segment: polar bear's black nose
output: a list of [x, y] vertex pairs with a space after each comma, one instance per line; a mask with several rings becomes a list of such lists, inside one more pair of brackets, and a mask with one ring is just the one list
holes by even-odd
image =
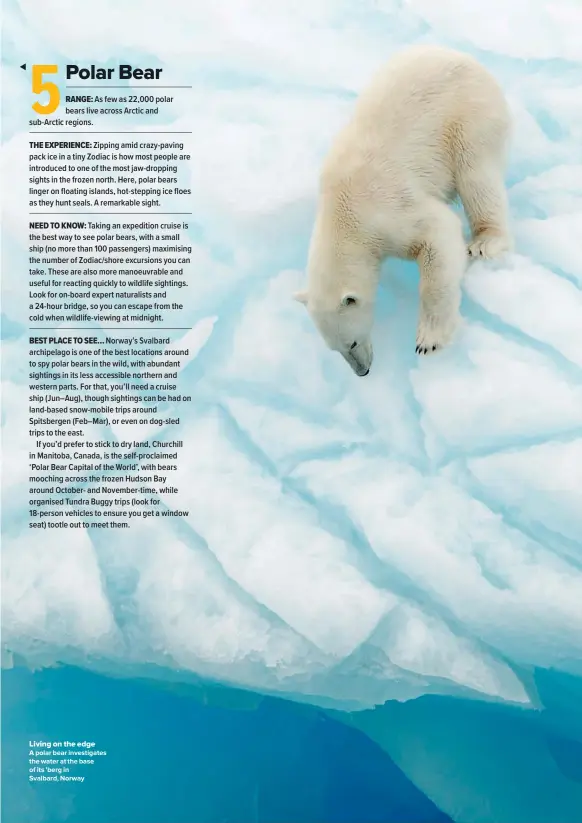
[[370, 369], [365, 370], [367, 371], [361, 373], [361, 374], [359, 375], [363, 377], [368, 375], [370, 371]]

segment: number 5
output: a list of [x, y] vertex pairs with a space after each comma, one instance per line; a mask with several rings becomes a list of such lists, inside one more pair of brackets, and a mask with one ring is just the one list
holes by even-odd
[[57, 73], [58, 69], [58, 65], [32, 65], [32, 90], [34, 94], [39, 95], [44, 91], [48, 92], [49, 96], [48, 102], [44, 105], [40, 104], [37, 100], [32, 106], [33, 110], [39, 114], [44, 115], [49, 115], [55, 112], [60, 102], [60, 92], [58, 86], [52, 82], [43, 80], [43, 75], [49, 73]]

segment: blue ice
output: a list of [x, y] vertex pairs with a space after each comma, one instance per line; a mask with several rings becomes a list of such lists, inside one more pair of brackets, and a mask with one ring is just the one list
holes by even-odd
[[[41, 19], [46, 53], [106, 59], [127, 47], [169, 62], [194, 88], [187, 107], [175, 106], [173, 128], [192, 129], [193, 221], [184, 237], [194, 248], [186, 315], [191, 330], [170, 345], [190, 349], [180, 368], [179, 390], [193, 402], [166, 408], [182, 422], [157, 434], [184, 442], [185, 456], [170, 481], [179, 491], [161, 500], [183, 515], [150, 520], [125, 532], [37, 534], [26, 529], [27, 438], [20, 417], [27, 393], [26, 330], [19, 317], [22, 283], [12, 283], [4, 293], [4, 478], [3, 641], [6, 654], [37, 668], [61, 662], [120, 676], [188, 684], [201, 679], [331, 710], [365, 731], [442, 810], [461, 823], [532, 821], [528, 768], [515, 771], [510, 795], [500, 765], [524, 758], [554, 798], [538, 823], [574, 823], [582, 801], [581, 773], [573, 767], [582, 738], [576, 707], [582, 673], [582, 65], [579, 40], [582, 14], [577, 0], [535, 2], [400, 0], [291, 3], [166, 4], [166, 15], [144, 14], [140, 28], [124, 25], [136, 11], [129, 3], [105, 3], [111, 8], [88, 28], [69, 20], [67, 31], [53, 25], [39, 0], [6, 11], [14, 38]], [[472, 52], [498, 77], [507, 94], [516, 124], [507, 181], [517, 252], [501, 264], [473, 263], [464, 284], [464, 326], [451, 349], [421, 362], [414, 353], [418, 274], [413, 264], [387, 263], [378, 297], [374, 369], [365, 380], [356, 379], [339, 357], [326, 350], [291, 293], [303, 284], [303, 267], [314, 211], [318, 170], [327, 147], [372, 71], [399, 46], [432, 41]], [[505, 710], [514, 718], [558, 717], [560, 746], [550, 744], [554, 731], [528, 737], [519, 721], [491, 723]], [[19, 118], [5, 115], [3, 154], [8, 176], [14, 167]], [[17, 266], [25, 259], [16, 206], [6, 252]], [[19, 109], [20, 70], [7, 67], [4, 80], [14, 113]], [[471, 747], [489, 729], [491, 737], [478, 752]]]

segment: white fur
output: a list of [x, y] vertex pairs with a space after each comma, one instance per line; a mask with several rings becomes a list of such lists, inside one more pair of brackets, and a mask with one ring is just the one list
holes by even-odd
[[[295, 296], [304, 303], [329, 347], [340, 352], [358, 374], [367, 374], [373, 358], [370, 337], [380, 262], [388, 256], [417, 260], [420, 271], [420, 307], [417, 332], [417, 352], [427, 354], [449, 344], [458, 324], [462, 279], [469, 256], [494, 257], [511, 249], [504, 178], [506, 146], [510, 130], [510, 117], [503, 93], [491, 75], [472, 56], [436, 46], [415, 46], [395, 56], [380, 70], [357, 102], [353, 116], [334, 141], [321, 173], [318, 209], [309, 251], [307, 291]], [[471, 226], [472, 238], [467, 251], [459, 218], [448, 205], [459, 195]]]

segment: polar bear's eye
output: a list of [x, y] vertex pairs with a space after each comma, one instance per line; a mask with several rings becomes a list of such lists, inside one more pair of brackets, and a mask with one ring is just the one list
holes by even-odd
[[357, 346], [357, 342], [353, 342], [351, 346], [350, 345], [350, 350], [352, 350]]

